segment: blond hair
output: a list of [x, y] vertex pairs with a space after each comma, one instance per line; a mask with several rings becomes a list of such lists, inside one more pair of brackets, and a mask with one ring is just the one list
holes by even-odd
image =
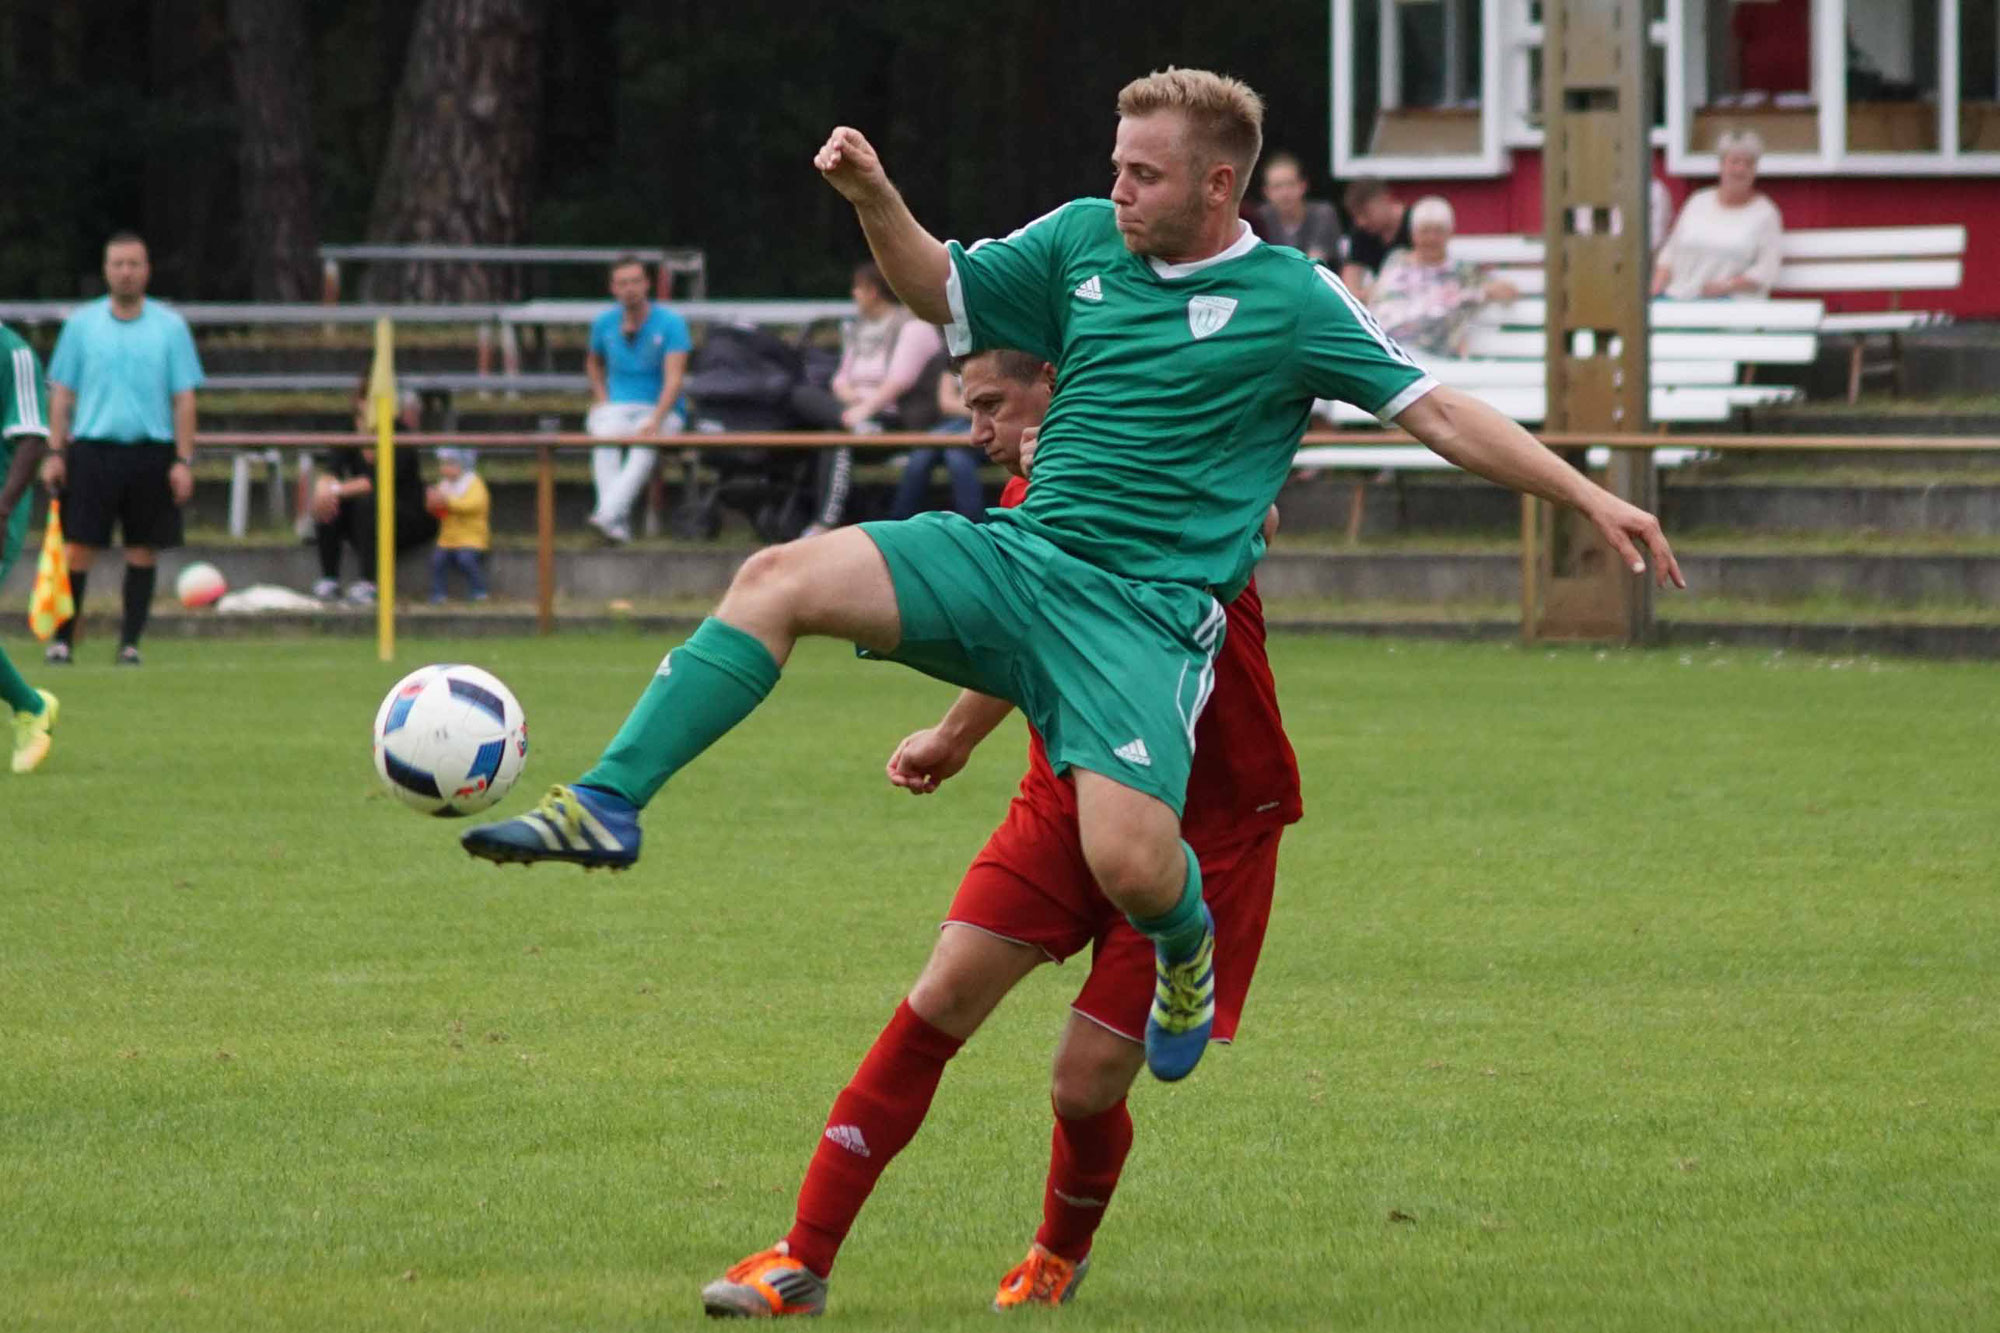
[[1235, 195], [1239, 200], [1245, 192], [1262, 145], [1263, 99], [1243, 81], [1208, 71], [1170, 67], [1129, 83], [1118, 93], [1117, 110], [1120, 117], [1139, 117], [1170, 111], [1183, 115], [1206, 163], [1219, 160], [1235, 168]]

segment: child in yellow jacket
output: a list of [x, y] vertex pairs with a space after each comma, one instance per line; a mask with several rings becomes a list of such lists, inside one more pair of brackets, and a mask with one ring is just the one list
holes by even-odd
[[439, 517], [440, 527], [432, 562], [432, 603], [441, 603], [447, 599], [447, 573], [454, 569], [464, 572], [472, 601], [484, 601], [488, 597], [484, 565], [490, 542], [490, 496], [486, 485], [474, 469], [477, 455], [472, 450], [445, 448], [437, 451], [441, 479], [427, 493], [428, 507]]

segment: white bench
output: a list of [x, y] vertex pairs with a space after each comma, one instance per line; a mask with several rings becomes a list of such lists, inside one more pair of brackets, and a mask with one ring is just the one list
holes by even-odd
[[[1776, 289], [1782, 293], [1887, 292], [1891, 305], [1887, 311], [1832, 313], [1822, 321], [1821, 333], [1851, 338], [1847, 401], [1856, 402], [1864, 376], [1884, 371], [1895, 376], [1900, 388], [1903, 333], [1950, 320], [1944, 312], [1902, 310], [1901, 305], [1905, 292], [1956, 290], [1962, 284], [1967, 228], [1956, 225], [1897, 228], [1832, 228], [1786, 232], [1780, 244], [1784, 259]], [[1887, 359], [1869, 363], [1865, 352], [1872, 337], [1887, 340]]]
[[[1852, 337], [1848, 399], [1855, 401], [1863, 375], [1887, 368], [1900, 369], [1900, 334], [1949, 319], [1943, 312], [1902, 310], [1900, 306], [1906, 292], [1953, 290], [1961, 285], [1968, 229], [1959, 225], [1902, 227], [1789, 229], [1780, 237], [1781, 268], [1773, 293], [1779, 297], [1854, 292], [1887, 293], [1890, 310], [1823, 314], [1816, 331], [1822, 335]], [[1543, 243], [1540, 237], [1516, 235], [1465, 235], [1451, 240], [1451, 255], [1492, 267], [1495, 276], [1511, 281], [1525, 296], [1544, 291]], [[1887, 337], [1892, 355], [1886, 363], [1865, 363], [1865, 346], [1870, 337]], [[1661, 327], [1655, 303], [1655, 328]]]

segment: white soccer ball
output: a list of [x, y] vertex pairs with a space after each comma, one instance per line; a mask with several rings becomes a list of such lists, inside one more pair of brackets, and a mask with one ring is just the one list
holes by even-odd
[[191, 609], [208, 606], [219, 600], [229, 590], [225, 578], [217, 567], [207, 562], [197, 562], [184, 567], [177, 576], [175, 587], [176, 595], [182, 605]]
[[427, 814], [454, 818], [484, 810], [500, 800], [516, 782], [525, 764], [527, 737], [524, 712], [513, 694], [493, 674], [468, 665], [431, 665], [419, 669], [398, 682], [383, 701], [374, 722], [373, 749], [376, 770], [388, 791], [400, 801]]

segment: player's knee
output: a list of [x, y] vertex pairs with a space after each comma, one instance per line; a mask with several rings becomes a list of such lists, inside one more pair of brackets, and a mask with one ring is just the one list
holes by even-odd
[[922, 974], [908, 996], [910, 1007], [930, 1025], [950, 1035], [962, 1038], [969, 1037], [977, 1028], [993, 1006], [990, 988], [980, 980], [942, 969], [930, 968]]
[[1104, 894], [1128, 913], [1134, 910], [1133, 904], [1161, 903], [1156, 910], [1165, 912], [1177, 898], [1180, 877], [1184, 874], [1183, 854], [1176, 839], [1158, 846], [1136, 839], [1104, 840], [1086, 848], [1086, 861]]
[[738, 569], [724, 598], [723, 609], [754, 609], [761, 610], [790, 607], [798, 600], [803, 583], [797, 543], [762, 548], [749, 557]]
[[1066, 1050], [1056, 1063], [1052, 1076], [1051, 1097], [1055, 1114], [1064, 1119], [1077, 1119], [1095, 1115], [1112, 1107], [1128, 1093], [1135, 1067], [1130, 1060], [1117, 1058], [1117, 1053], [1111, 1050], [1078, 1052]]

